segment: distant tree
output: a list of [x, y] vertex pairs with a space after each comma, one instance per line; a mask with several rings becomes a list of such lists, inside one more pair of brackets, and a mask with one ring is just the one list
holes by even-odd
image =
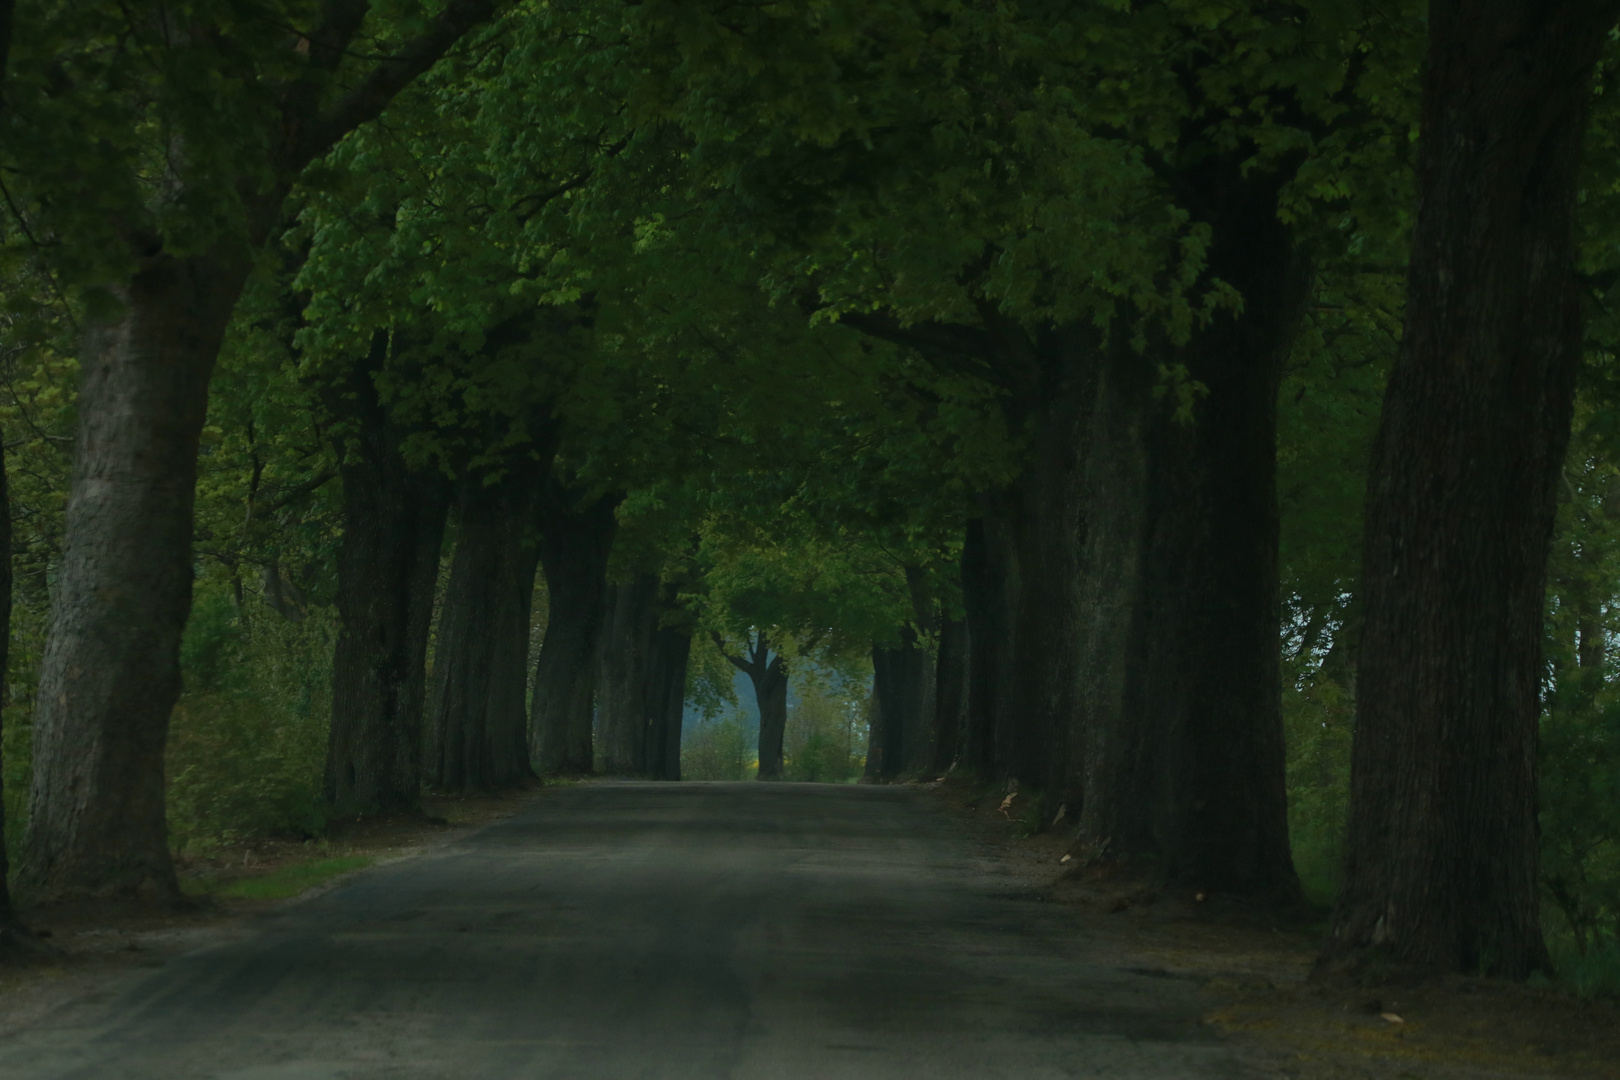
[[758, 742], [758, 780], [779, 780], [783, 778], [784, 741], [787, 719], [788, 661], [779, 648], [773, 651], [770, 633], [763, 629], [756, 629], [743, 636], [741, 648], [730, 647], [718, 632], [711, 631], [711, 640], [724, 658], [748, 677], [753, 689], [760, 719]]

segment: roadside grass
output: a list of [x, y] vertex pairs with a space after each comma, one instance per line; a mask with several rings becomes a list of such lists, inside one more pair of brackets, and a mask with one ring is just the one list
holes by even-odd
[[196, 877], [183, 882], [184, 890], [194, 896], [254, 900], [277, 900], [295, 897], [337, 876], [368, 867], [375, 862], [375, 857], [364, 855], [317, 858], [284, 863], [268, 868], [261, 874], [234, 875], [228, 878], [214, 877]]
[[1603, 998], [1620, 999], [1620, 941], [1611, 940], [1590, 946], [1583, 955], [1570, 937], [1549, 941], [1555, 976], [1554, 985], [1574, 995], [1583, 1002]]

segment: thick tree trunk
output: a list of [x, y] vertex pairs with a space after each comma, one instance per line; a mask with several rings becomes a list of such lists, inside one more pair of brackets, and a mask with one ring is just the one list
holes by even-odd
[[604, 622], [598, 642], [597, 705], [597, 728], [601, 742], [600, 772], [612, 775], [644, 776], [654, 712], [652, 679], [656, 660], [653, 650], [657, 629], [660, 583], [656, 574], [643, 573], [609, 587], [604, 606]]
[[607, 565], [616, 527], [617, 497], [602, 497], [582, 506], [554, 481], [549, 481], [542, 495], [540, 518], [540, 556], [548, 587], [549, 611], [545, 637], [537, 660], [529, 730], [531, 756], [542, 774], [587, 774], [593, 765], [592, 715], [596, 646], [603, 615]]
[[[1169, 735], [1168, 779], [1172, 790], [1164, 864], [1168, 879], [1208, 891], [1233, 892], [1291, 903], [1300, 897], [1289, 846], [1279, 674], [1278, 517], [1275, 484], [1277, 395], [1284, 360], [1312, 284], [1310, 267], [1294, 250], [1290, 233], [1275, 217], [1275, 191], [1261, 189], [1225, 194], [1238, 204], [1215, 226], [1218, 245], [1210, 271], [1241, 289], [1246, 301], [1241, 318], [1220, 317], [1185, 349], [1188, 370], [1209, 389], [1190, 430], [1164, 431], [1155, 446], [1155, 531], [1147, 562], [1149, 597], [1142, 612], [1150, 620], [1164, 614], [1162, 626], [1148, 628], [1162, 645], [1171, 678], [1147, 688], [1163, 720], [1150, 726]], [[1161, 573], [1169, 565], [1182, 568], [1174, 576]]]
[[[7, 700], [8, 686], [10, 629], [13, 598], [12, 523], [3, 434], [0, 432], [0, 704]], [[29, 936], [17, 919], [8, 884], [9, 860], [5, 840], [4, 770], [0, 770], [0, 957], [17, 938]], [[5, 14], [9, 22], [9, 10]]]
[[757, 780], [780, 780], [783, 774], [785, 729], [786, 725], [788, 676], [785, 660], [779, 655], [773, 658], [761, 676], [752, 677], [760, 719], [760, 726], [758, 750], [759, 764]]
[[166, 902], [180, 898], [167, 838], [163, 760], [169, 716], [180, 689], [179, 646], [191, 599], [191, 548], [197, 448], [206, 413], [208, 383], [224, 330], [249, 268], [247, 259], [157, 256], [145, 262], [125, 287], [115, 291], [121, 310], [91, 325], [81, 355], [75, 464], [65, 519], [65, 545], [56, 580], [33, 727], [33, 788], [18, 885], [35, 902], [81, 895], [128, 895]]
[[1150, 564], [1149, 432], [1175, 433], [1175, 426], [1155, 417], [1170, 407], [1152, 400], [1153, 373], [1145, 359], [1121, 349], [1105, 358], [1088, 424], [1083, 479], [1093, 492], [1085, 505], [1079, 584], [1085, 619], [1077, 657], [1079, 753], [1070, 763], [1084, 777], [1079, 805], [1065, 805], [1070, 816], [1077, 816], [1093, 861], [1134, 863], [1158, 869], [1166, 841], [1171, 787], [1164, 734], [1151, 723], [1165, 719], [1154, 695], [1156, 679], [1174, 680], [1179, 676], [1161, 667], [1139, 672], [1138, 665], [1170, 661], [1177, 627], [1161, 627], [1144, 605], [1162, 602], [1175, 588], [1192, 576], [1177, 567], [1153, 568]]
[[763, 630], [757, 630], [747, 641], [747, 647], [741, 657], [726, 652], [726, 640], [713, 631], [714, 648], [753, 683], [753, 699], [760, 709], [760, 771], [755, 779], [766, 780], [782, 780], [782, 740], [787, 734], [787, 659], [781, 653], [771, 656], [771, 639]]
[[713, 635], [717, 648], [730, 663], [749, 677], [754, 691], [760, 719], [757, 780], [778, 780], [782, 777], [784, 761], [783, 747], [786, 723], [788, 670], [785, 658], [779, 653], [772, 655], [768, 636], [763, 630], [752, 634], [742, 657], [726, 652], [724, 640], [717, 634]]
[[962, 561], [964, 604], [968, 629], [968, 705], [963, 737], [962, 762], [968, 772], [983, 781], [996, 776], [996, 730], [1005, 724], [1011, 696], [1012, 614], [1019, 591], [1019, 568], [1010, 529], [999, 510], [999, 498], [984, 497], [985, 516], [968, 523]]
[[1245, 299], [1241, 315], [1223, 314], [1172, 356], [1207, 390], [1188, 423], [1177, 422], [1167, 401], [1154, 402], [1142, 361], [1122, 354], [1106, 361], [1086, 439], [1083, 585], [1088, 616], [1081, 661], [1084, 795], [1081, 831], [1095, 860], [1138, 864], [1173, 884], [1294, 902], [1299, 895], [1288, 844], [1278, 672], [1277, 519], [1275, 484], [1275, 398], [1284, 358], [1311, 286], [1311, 270], [1276, 214], [1277, 180], [1243, 178], [1236, 164], [1213, 159], [1193, 178], [1209, 210], [1215, 239], [1210, 273], [1237, 287]]
[[932, 659], [911, 627], [901, 630], [899, 647], [873, 647], [873, 707], [866, 774], [869, 779], [888, 779], [920, 771], [927, 763], [923, 755], [931, 753], [931, 744], [918, 746], [933, 717]]
[[894, 657], [895, 649], [874, 646], [871, 655], [873, 682], [868, 727], [868, 743], [863, 776], [867, 781], [879, 781], [894, 778], [899, 772], [901, 729]]
[[[653, 662], [648, 685], [648, 702], [652, 722], [647, 740], [646, 774], [655, 779], [678, 781], [680, 777], [680, 757], [687, 671], [691, 645], [691, 632], [679, 625], [658, 627], [653, 638]], [[673, 588], [666, 586], [662, 607], [665, 611], [673, 601]]]
[[1016, 508], [1004, 527], [1017, 546], [1020, 586], [1013, 609], [1011, 660], [996, 740], [998, 770], [1044, 795], [1053, 805], [1079, 802], [1080, 766], [1074, 761], [1079, 707], [1075, 660], [1080, 648], [1083, 618], [1080, 600], [1080, 539], [1075, 528], [1087, 495], [1079, 485], [1079, 454], [1083, 437], [1081, 419], [1094, 397], [1092, 348], [1072, 333], [1051, 334], [1037, 346], [1043, 358], [1041, 404], [1033, 413], [1037, 426], [1030, 460], [1015, 489]]
[[506, 789], [534, 776], [529, 760], [525, 706], [530, 604], [540, 549], [532, 522], [534, 501], [542, 470], [550, 466], [522, 454], [510, 461], [504, 478], [491, 486], [475, 475], [463, 481], [456, 548], [437, 629], [426, 772], [429, 783], [441, 790], [460, 792]]
[[964, 619], [949, 619], [942, 622], [939, 632], [935, 672], [935, 691], [933, 715], [932, 754], [924, 769], [931, 776], [943, 776], [957, 764], [962, 744], [968, 704], [968, 670], [970, 650], [967, 625]]
[[1566, 449], [1583, 334], [1572, 213], [1592, 72], [1620, 4], [1437, 0], [1431, 6], [1417, 173], [1420, 201], [1410, 261], [1404, 331], [1373, 453], [1363, 564], [1365, 612], [1361, 643], [1346, 874], [1323, 959], [1340, 964], [1369, 956], [1422, 969], [1524, 976], [1548, 963], [1539, 921], [1536, 763], [1545, 575], [1558, 475]]
[[386, 354], [385, 338], [332, 402], [354, 421], [352, 438], [338, 448], [343, 489], [343, 534], [338, 557], [337, 607], [341, 626], [334, 656], [332, 720], [325, 773], [325, 797], [334, 816], [419, 811], [427, 647], [450, 487], [446, 478], [409, 469], [400, 451], [399, 437], [377, 395], [372, 379]]

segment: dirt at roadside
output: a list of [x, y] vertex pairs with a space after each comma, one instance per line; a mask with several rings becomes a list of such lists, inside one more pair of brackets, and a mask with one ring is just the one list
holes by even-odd
[[[62, 906], [22, 911], [23, 919], [40, 937], [40, 955], [0, 962], [0, 1038], [32, 1025], [67, 1003], [105, 1001], [123, 981], [176, 955], [252, 935], [255, 916], [333, 888], [348, 875], [340, 873], [287, 900], [256, 900], [204, 895], [183, 911], [155, 911], [149, 907], [108, 903]], [[206, 855], [176, 860], [183, 887], [207, 881], [215, 886], [273, 874], [280, 869], [318, 859], [367, 857], [369, 866], [412, 858], [444, 846], [485, 825], [512, 816], [554, 788], [539, 788], [486, 796], [425, 796], [423, 816], [373, 819], [335, 823], [319, 841], [258, 840], [212, 848]]]
[[1015, 800], [1003, 811], [1004, 793], [989, 794], [952, 781], [918, 786], [975, 840], [979, 854], [1024, 892], [1072, 910], [1079, 929], [1104, 950], [1114, 952], [1119, 968], [1154, 977], [1198, 982], [1210, 1001], [1204, 1021], [1224, 1037], [1263, 1075], [1318, 1080], [1517, 1080], [1534, 1077], [1620, 1078], [1620, 1002], [1583, 1003], [1566, 993], [1485, 979], [1452, 979], [1414, 986], [1357, 986], [1347, 982], [1314, 980], [1311, 974], [1326, 916], [1283, 918], [1218, 896], [1182, 895], [1078, 868], [1072, 856], [1073, 831], [1062, 827], [1028, 836]]

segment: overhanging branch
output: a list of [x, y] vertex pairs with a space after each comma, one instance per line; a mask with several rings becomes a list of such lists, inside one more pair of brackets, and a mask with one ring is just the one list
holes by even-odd
[[[289, 151], [288, 172], [296, 173], [362, 124], [377, 117], [403, 88], [431, 67], [470, 30], [493, 17], [504, 0], [451, 0], [430, 29], [391, 57], [381, 61], [357, 85], [322, 115], [299, 127], [301, 135]], [[328, 8], [332, 16], [348, 18], [356, 7], [363, 12], [370, 5], [353, 0], [338, 0]], [[334, 42], [321, 42], [323, 49], [330, 48]], [[359, 28], [355, 23], [350, 36]]]

